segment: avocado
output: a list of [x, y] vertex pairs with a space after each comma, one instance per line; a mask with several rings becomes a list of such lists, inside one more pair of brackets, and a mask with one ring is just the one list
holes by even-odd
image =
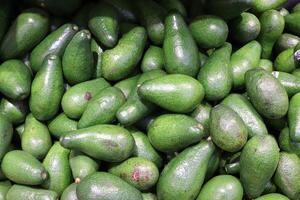
[[188, 27], [182, 16], [176, 11], [172, 11], [168, 13], [165, 19], [165, 33], [163, 45], [163, 48], [165, 60], [165, 68], [167, 73], [176, 74], [183, 74], [195, 77], [199, 71], [199, 67], [198, 48]]
[[242, 149], [242, 147], [246, 144], [247, 140], [248, 134], [247, 128], [243, 121], [235, 111], [229, 107], [223, 104], [215, 106], [211, 111], [210, 120], [210, 134], [213, 142], [220, 148], [226, 151], [231, 152], [236, 152]]
[[47, 13], [42, 10], [35, 8], [25, 10], [19, 14], [9, 28], [4, 37], [0, 47], [0, 57], [4, 60], [15, 58], [19, 58], [23, 56], [27, 53], [43, 39], [46, 35], [48, 31], [49, 27], [49, 17]]
[[250, 98], [253, 105], [260, 114], [267, 118], [272, 119], [277, 119], [285, 116], [288, 110], [289, 105], [289, 101], [288, 96], [286, 91], [279, 81], [269, 73], [262, 69], [253, 69], [248, 71], [245, 75], [245, 79], [247, 94]]
[[139, 74], [134, 76], [120, 81], [115, 84], [114, 87], [119, 88], [122, 92], [125, 98], [128, 99], [129, 96], [132, 91], [133, 91], [137, 84], [137, 82], [141, 75]]
[[115, 125], [110, 125], [98, 125], [73, 131], [70, 131], [67, 135], [60, 138], [60, 143], [63, 147], [80, 151], [91, 157], [101, 160], [109, 162], [119, 162], [124, 160], [129, 157], [132, 153], [134, 146], [134, 140], [129, 131], [122, 127]]
[[267, 59], [260, 59], [260, 61], [258, 65], [258, 69], [259, 68], [263, 69], [268, 72], [272, 72], [273, 70], [273, 62]]
[[144, 55], [141, 64], [141, 70], [144, 72], [149, 71], [155, 69], [162, 69], [164, 68], [164, 64], [165, 62], [163, 49], [157, 46], [151, 45], [147, 50]]
[[199, 193], [205, 177], [208, 166], [209, 161], [215, 149], [214, 144], [210, 141], [203, 140], [199, 143], [193, 146], [187, 148], [180, 153], [169, 162], [162, 171], [157, 184], [157, 193], [158, 199], [169, 200], [186, 200], [195, 199]]
[[216, 49], [208, 59], [205, 64], [200, 70], [198, 75], [198, 79], [203, 86], [205, 91], [205, 99], [211, 101], [216, 101], [222, 99], [228, 95], [232, 87], [232, 78], [230, 64], [230, 59], [232, 47], [230, 43], [226, 43], [218, 49]]
[[62, 97], [64, 92], [63, 77], [61, 62], [60, 58], [57, 55], [49, 54], [44, 61], [42, 66], [36, 75], [33, 81], [32, 80], [31, 93], [29, 104], [30, 110], [35, 118], [41, 121], [49, 120], [53, 118], [59, 110]]
[[149, 127], [148, 133], [148, 137], [151, 144], [158, 150], [164, 152], [172, 152], [177, 151], [183, 149], [192, 144], [198, 142], [203, 138], [204, 134], [203, 130], [203, 126], [193, 118], [189, 116], [181, 114], [163, 114], [156, 118], [153, 122]]
[[299, 199], [300, 189], [300, 161], [299, 157], [295, 154], [285, 152], [281, 152], [279, 162], [275, 173], [273, 178], [276, 185], [282, 192], [284, 194], [289, 198], [292, 200], [296, 200]]
[[43, 166], [42, 163], [30, 154], [24, 151], [18, 150], [14, 150], [5, 154], [5, 156], [4, 156], [1, 164], [1, 168], [6, 177], [10, 180], [18, 184], [29, 185], [39, 185], [43, 183], [48, 177], [48, 174], [46, 170]]
[[167, 110], [178, 113], [185, 113], [190, 112], [195, 109], [198, 104], [203, 100], [204, 96], [204, 89], [202, 85], [195, 79], [186, 75], [180, 74], [172, 74], [168, 75], [149, 80], [141, 84], [138, 89], [138, 94], [141, 98], [153, 103]]
[[61, 138], [60, 137], [65, 135], [70, 131], [77, 130], [77, 126], [78, 122], [72, 119], [68, 118], [66, 114], [62, 113], [58, 115], [52, 120], [48, 123], [48, 128], [51, 135], [57, 138]]
[[258, 135], [251, 138], [247, 143], [243, 149], [240, 158], [240, 179], [243, 185], [246, 195], [250, 198], [256, 198], [260, 196], [264, 190], [265, 186], [273, 175], [276, 169], [279, 159], [279, 148], [275, 139], [271, 135], [259, 136]]
[[69, 163], [69, 158], [70, 150], [66, 149], [61, 146], [59, 142], [55, 142], [51, 148], [48, 152], [44, 160], [43, 161], [43, 165], [49, 174], [49, 178], [44, 182], [43, 187], [54, 191], [58, 194], [61, 195], [64, 190], [71, 184], [71, 171]]
[[218, 200], [222, 200], [226, 199], [231, 200], [242, 200], [243, 196], [243, 188], [241, 183], [238, 179], [233, 176], [229, 175], [218, 175], [220, 176], [216, 176], [211, 179], [206, 183], [204, 185], [201, 190], [199, 195], [196, 200], [213, 200], [211, 199]]
[[51, 147], [52, 146], [52, 142], [50, 134], [48, 129], [46, 125], [45, 125], [39, 121], [31, 114], [30, 114], [26, 117], [24, 130], [21, 137], [21, 144], [22, 150], [29, 153], [38, 159], [42, 159], [44, 158]]
[[83, 82], [89, 80], [92, 76], [94, 71], [93, 54], [91, 48], [91, 35], [88, 30], [84, 29], [76, 33], [66, 47], [62, 59], [63, 72], [64, 76], [68, 83], [72, 85]]
[[4, 95], [14, 100], [23, 100], [29, 96], [30, 92], [31, 83], [32, 79], [30, 71], [22, 61], [16, 59], [12, 59], [4, 62], [0, 65], [0, 92]]
[[300, 132], [299, 128], [300, 120], [299, 114], [300, 110], [300, 93], [297, 93], [291, 98], [288, 113], [288, 120], [290, 136], [291, 140], [295, 142], [300, 142]]
[[42, 66], [43, 62], [47, 55], [52, 54], [54, 54], [61, 57], [65, 51], [66, 47], [69, 43], [74, 35], [75, 35], [79, 28], [74, 24], [73, 24], [68, 23], [61, 26], [56, 30], [51, 33], [35, 47], [32, 51], [30, 55], [30, 61], [31, 67], [35, 73], [36, 72], [39, 71], [40, 67]]
[[189, 28], [191, 32], [191, 33], [198, 45], [202, 48], [208, 49], [221, 47], [226, 41], [228, 34], [228, 27], [226, 23], [222, 18], [212, 15], [201, 15], [195, 19], [190, 23]]
[[136, 188], [141, 191], [146, 191], [153, 187], [156, 183], [157, 182], [159, 177], [159, 173], [158, 169], [154, 163], [144, 158], [137, 157], [133, 157], [126, 160], [119, 164], [113, 165], [113, 166], [109, 168], [108, 172], [117, 176], [118, 176], [128, 183]]
[[[80, 182], [77, 187], [76, 191], [78, 199], [91, 200], [105, 199], [110, 200], [108, 199], [119, 200], [143, 200], [141, 192], [118, 177], [114, 175], [104, 172], [95, 172]], [[118, 192], [112, 192], [111, 189], [113, 189]]]
[[[123, 79], [129, 76], [136, 67], [139, 61], [141, 60], [146, 43], [147, 39], [147, 34], [145, 28], [141, 27], [142, 26], [137, 26], [124, 35], [120, 39], [118, 43], [114, 48], [104, 51], [102, 55], [102, 75], [106, 80], [115, 81]], [[130, 51], [127, 50], [130, 49]]]
[[275, 70], [285, 72], [290, 73], [295, 70], [296, 66], [294, 59], [294, 48], [288, 48], [280, 53], [276, 58], [274, 62], [274, 66]]

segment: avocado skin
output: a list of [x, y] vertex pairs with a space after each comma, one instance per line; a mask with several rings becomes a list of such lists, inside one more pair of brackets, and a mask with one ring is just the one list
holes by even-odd
[[99, 170], [99, 164], [94, 160], [87, 156], [83, 155], [77, 155], [79, 156], [75, 156], [69, 159], [69, 162], [73, 177], [76, 183], [80, 182], [82, 179], [91, 174]]
[[155, 194], [151, 193], [142, 193], [143, 200], [157, 200], [157, 198]]
[[3, 98], [2, 99], [0, 103], [0, 114], [1, 114], [7, 118], [12, 124], [19, 124], [23, 122], [24, 122], [25, 119], [29, 109], [28, 110], [28, 105], [26, 101], [17, 101], [9, 99]]
[[139, 157], [147, 159], [153, 162], [159, 169], [161, 168], [163, 164], [163, 160], [159, 153], [154, 149], [149, 140], [146, 134], [143, 133], [139, 131], [131, 131], [131, 133], [133, 137], [135, 142], [134, 149], [132, 155], [136, 157]]
[[86, 81], [92, 78], [94, 70], [93, 56], [91, 48], [91, 33], [87, 30], [82, 30], [77, 32], [69, 43], [66, 47], [62, 59], [63, 74], [68, 83], [72, 85]]
[[21, 146], [24, 151], [29, 153], [38, 159], [42, 159], [44, 158], [51, 147], [52, 146], [52, 142], [50, 134], [48, 129], [47, 126], [40, 122], [36, 119], [34, 117], [31, 113], [26, 117], [24, 130], [21, 139]]
[[272, 74], [275, 78], [279, 80], [279, 81], [284, 87], [289, 97], [290, 97], [296, 94], [296, 93], [300, 92], [300, 78], [289, 73], [277, 71], [273, 71]]
[[245, 146], [242, 151], [240, 158], [240, 179], [244, 187], [244, 191], [249, 198], [256, 198], [260, 196], [264, 190], [266, 184], [270, 180], [274, 173], [276, 169], [279, 159], [279, 148], [276, 141], [273, 137], [274, 136], [267, 135], [263, 136], [255, 136], [250, 139]]
[[195, 77], [199, 71], [199, 66], [198, 49], [191, 33], [188, 27], [183, 18], [179, 13], [175, 11], [171, 11], [165, 19], [165, 35], [163, 44], [163, 48], [165, 57], [165, 68], [167, 73], [174, 74], [183, 74]]
[[2, 139], [0, 141], [0, 159], [1, 161], [4, 155], [5, 155], [8, 150], [12, 140], [13, 134], [13, 128], [12, 124], [8, 121], [6, 117], [1, 114], [0, 115], [0, 136]]
[[239, 43], [244, 44], [256, 39], [260, 33], [261, 27], [260, 23], [258, 19], [254, 14], [247, 12], [242, 12], [241, 15], [229, 22], [230, 37], [236, 42]]
[[49, 178], [44, 182], [42, 186], [47, 189], [55, 191], [57, 194], [61, 195], [61, 194], [71, 183], [71, 171], [69, 163], [69, 158], [70, 150], [66, 149], [61, 146], [59, 142], [55, 142], [51, 148], [48, 152], [44, 160], [43, 161], [43, 165], [49, 174]]
[[152, 103], [141, 99], [138, 94], [138, 89], [141, 84], [149, 80], [151, 80], [165, 75], [166, 74], [164, 71], [157, 69], [158, 70], [153, 70], [143, 73], [138, 80], [136, 85], [134, 89], [129, 93], [128, 99], [123, 106], [120, 107], [117, 113], [117, 118], [119, 122], [123, 125], [131, 125], [137, 122], [143, 118], [150, 114], [155, 110], [156, 110], [156, 106]]
[[243, 121], [248, 131], [248, 137], [252, 137], [256, 135], [267, 135], [268, 131], [266, 126], [262, 118], [257, 112], [253, 106], [247, 99], [247, 98], [240, 94], [233, 93], [229, 95], [220, 103], [229, 107], [237, 113]]
[[159, 180], [157, 184], [157, 193], [158, 199], [169, 200], [188, 200], [196, 198], [200, 190], [205, 177], [208, 165], [209, 160], [215, 149], [215, 147], [211, 141], [205, 141], [205, 140], [195, 145], [190, 147], [189, 147], [184, 150], [175, 157], [166, 165], [161, 174]]
[[[79, 200], [99, 200], [97, 199], [110, 200], [112, 199], [117, 200], [143, 200], [141, 192], [118, 177], [114, 175], [104, 172], [97, 172], [87, 177], [78, 184], [76, 191]], [[94, 192], [96, 189], [97, 193]], [[119, 192], [114, 192], [117, 190]]]
[[39, 189], [21, 185], [18, 185], [16, 184], [11, 187], [6, 196], [6, 199], [9, 200], [52, 200], [57, 200], [59, 196], [58, 195], [56, 192], [49, 190]]
[[[103, 77], [107, 80], [113, 81], [117, 81], [125, 78], [129, 76], [136, 67], [139, 61], [141, 60], [146, 43], [147, 39], [147, 34], [145, 28], [141, 27], [142, 26], [137, 26], [129, 31], [129, 32], [123, 35], [118, 42], [118, 44], [114, 48], [106, 50], [102, 55], [102, 73]], [[130, 49], [130, 51], [127, 50]]]
[[164, 43], [165, 29], [164, 18], [165, 18], [167, 11], [158, 3], [152, 0], [140, 0], [135, 3], [137, 4], [139, 20], [146, 29], [150, 40], [156, 45], [160, 45]]
[[163, 49], [157, 46], [151, 45], [147, 50], [144, 55], [141, 64], [141, 70], [144, 72], [149, 71], [155, 69], [162, 69], [164, 68], [164, 64], [165, 62]]
[[270, 193], [272, 194], [267, 194], [255, 199], [256, 200], [288, 200], [290, 199], [285, 196], [281, 194], [277, 193]]
[[272, 72], [273, 70], [273, 62], [267, 59], [260, 59], [260, 61], [258, 65], [258, 69], [259, 68], [263, 69], [268, 72]]
[[275, 9], [282, 7], [287, 1], [288, 0], [253, 0], [252, 7], [251, 11], [252, 10], [255, 13], [260, 13], [264, 12], [268, 10]]
[[298, 35], [296, 36], [300, 36], [300, 27], [299, 22], [300, 18], [300, 14], [299, 12], [295, 12], [290, 14], [284, 17], [285, 21], [286, 27], [285, 25], [286, 30], [293, 34]]
[[246, 87], [247, 93], [253, 105], [260, 114], [267, 118], [272, 119], [277, 119], [285, 116], [288, 110], [289, 105], [289, 101], [287, 93], [284, 88], [276, 78], [275, 78], [269, 73], [262, 69], [253, 69], [246, 72], [245, 77]]
[[249, 9], [253, 6], [252, 5], [253, 0], [233, 0], [229, 1], [225, 0], [217, 0], [213, 1], [209, 0], [204, 0], [204, 10], [210, 13], [221, 17], [227, 21], [239, 16], [240, 14]]
[[280, 53], [276, 58], [274, 62], [274, 66], [275, 70], [285, 72], [290, 73], [295, 70], [296, 67], [294, 57], [294, 48], [288, 48]]
[[115, 165], [114, 165], [110, 168], [109, 168], [108, 172], [117, 176], [118, 176], [128, 183], [136, 188], [141, 191], [146, 191], [150, 189], [155, 185], [158, 180], [159, 176], [159, 172], [158, 169], [154, 163], [144, 158], [134, 157], [133, 157], [126, 160], [119, 164]]
[[289, 153], [293, 153], [300, 157], [300, 144], [299, 142], [295, 142], [291, 140], [290, 135], [289, 129], [290, 128], [286, 127], [285, 128], [281, 130], [278, 141], [281, 150]]
[[210, 118], [210, 114], [212, 107], [209, 103], [205, 102], [204, 102], [200, 104], [195, 108], [195, 110], [189, 115], [192, 117], [196, 119], [203, 127], [204, 134], [205, 136], [209, 136]]
[[0, 182], [0, 200], [6, 200], [6, 195], [8, 191], [12, 186], [10, 181], [4, 181]]
[[186, 75], [180, 74], [173, 74], [164, 76], [151, 80], [149, 80], [141, 84], [141, 85], [138, 89], [138, 94], [141, 98], [151, 102], [167, 110], [178, 113], [184, 113], [191, 112], [203, 99], [205, 94], [203, 86], [195, 79]]
[[223, 46], [226, 41], [228, 34], [228, 27], [226, 23], [223, 19], [213, 15], [203, 15], [198, 17], [190, 23], [189, 28], [192, 35], [199, 46], [206, 49], [217, 48]]
[[78, 123], [78, 129], [83, 128], [99, 124], [107, 124], [111, 123], [115, 120], [117, 111], [125, 102], [126, 101], [124, 96], [120, 89], [119, 89], [115, 87], [108, 87], [95, 96], [88, 104], [80, 119]]
[[48, 31], [49, 27], [49, 18], [47, 13], [37, 8], [32, 8], [34, 9], [29, 9], [25, 10], [20, 14], [19, 14], [6, 33], [2, 41], [0, 48], [0, 57], [4, 60], [15, 58], [19, 58], [23, 56], [42, 40], [46, 35]]
[[39, 71], [40, 67], [42, 66], [43, 62], [47, 55], [51, 54], [55, 54], [61, 57], [65, 51], [66, 47], [78, 30], [77, 26], [73, 24], [68, 23], [59, 27], [58, 29], [51, 33], [35, 47], [32, 51], [30, 55], [30, 63], [31, 69], [35, 72]]
[[31, 82], [32, 80], [31, 73], [30, 71], [22, 61], [16, 59], [12, 59], [4, 62], [0, 65], [0, 92], [6, 96], [14, 100], [22, 100], [28, 97], [30, 93]]
[[247, 128], [242, 120], [236, 112], [226, 105], [221, 104], [214, 107], [211, 112], [210, 121], [210, 134], [214, 143], [219, 147], [224, 150], [230, 152], [236, 152], [240, 150], [246, 144], [248, 135]]
[[222, 200], [226, 199], [235, 200], [241, 200], [243, 197], [243, 188], [239, 180], [233, 176], [229, 175], [220, 175], [214, 177], [207, 182], [202, 188], [199, 195], [196, 200], [213, 200], [211, 199], [218, 200]]
[[295, 154], [285, 152], [281, 152], [279, 162], [273, 179], [277, 187], [279, 187], [283, 194], [284, 194], [288, 197], [293, 200], [295, 200], [299, 199], [300, 189], [300, 161], [299, 157]]
[[97, 94], [104, 89], [110, 86], [110, 84], [103, 78], [100, 78], [96, 79], [80, 83], [73, 86], [68, 90], [66, 92], [63, 96], [62, 98], [61, 105], [64, 112], [69, 118], [74, 119], [79, 119], [84, 111], [89, 101]]
[[260, 17], [259, 19], [261, 24], [261, 31], [259, 36], [258, 37], [258, 41], [262, 46], [262, 53], [261, 58], [268, 59], [270, 59], [274, 44], [281, 35], [283, 32], [285, 24], [285, 22], [284, 18], [278, 11], [274, 10], [268, 10], [264, 12], [263, 12]]
[[[150, 126], [148, 130], [148, 137], [151, 144], [158, 150], [164, 152], [172, 152], [177, 151], [183, 149], [192, 144], [198, 142], [203, 138], [204, 134], [202, 125], [198, 123], [195, 119], [189, 116], [181, 114], [164, 114], [156, 118]], [[172, 140], [169, 139], [172, 138]]]
[[62, 194], [60, 199], [63, 200], [78, 200], [78, 198], [76, 193], [77, 183], [73, 183], [71, 184], [66, 188]]
[[69, 132], [67, 135], [60, 138], [60, 143], [63, 147], [71, 149], [80, 151], [91, 157], [101, 160], [109, 162], [119, 162], [124, 160], [129, 157], [132, 153], [134, 146], [134, 140], [129, 131], [122, 127], [115, 125], [98, 125]]
[[300, 39], [298, 36], [291, 34], [287, 33], [283, 33], [278, 39], [275, 44], [274, 49], [275, 47], [275, 52], [278, 54], [287, 49], [292, 48], [293, 48], [299, 43]]
[[137, 82], [141, 75], [139, 73], [138, 75], [122, 80], [116, 83], [114, 86], [115, 87], [120, 89], [124, 95], [127, 100], [130, 94], [135, 88], [137, 84]]
[[115, 7], [106, 2], [101, 2], [94, 5], [91, 9], [89, 16], [90, 18], [88, 22], [88, 26], [92, 33], [98, 41], [99, 41], [105, 46], [109, 48], [111, 48], [115, 46], [118, 40], [119, 26], [119, 14]]
[[44, 61], [43, 65], [37, 74], [32, 82], [31, 89], [31, 94], [30, 98], [29, 103], [30, 110], [35, 118], [42, 121], [48, 120], [52, 119], [59, 110], [60, 106], [61, 99], [63, 95], [64, 91], [64, 86], [62, 70], [61, 61], [59, 57], [55, 55], [49, 54]]
[[291, 140], [295, 142], [300, 142], [300, 132], [299, 128], [300, 120], [300, 93], [298, 93], [292, 97], [290, 101], [289, 109], [288, 114], [288, 120], [290, 135]]
[[215, 101], [223, 99], [224, 97], [228, 95], [232, 87], [232, 78], [230, 66], [230, 59], [232, 48], [231, 44], [226, 43], [218, 49], [216, 49], [208, 59], [202, 68], [201, 68], [197, 78], [204, 88], [205, 92], [205, 99], [209, 101]]
[[6, 177], [10, 180], [18, 184], [31, 185], [39, 185], [45, 181], [48, 177], [48, 174], [46, 170], [43, 166], [42, 163], [30, 154], [24, 151], [18, 150], [14, 150], [5, 154], [5, 156], [4, 156], [1, 164], [1, 168]]
[[244, 88], [245, 84], [245, 77], [244, 79], [245, 74], [248, 70], [256, 68], [259, 63], [262, 50], [261, 45], [256, 41], [251, 41], [236, 51], [231, 55], [231, 64], [230, 64], [232, 72], [233, 86], [234, 88], [239, 89]]
[[48, 123], [48, 128], [51, 135], [57, 138], [61, 138], [60, 137], [65, 135], [70, 131], [77, 130], [77, 126], [78, 122], [74, 120], [67, 117], [65, 113], [61, 113]]

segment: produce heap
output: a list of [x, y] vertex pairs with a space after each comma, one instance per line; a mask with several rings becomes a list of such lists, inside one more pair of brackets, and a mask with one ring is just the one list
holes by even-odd
[[0, 0], [0, 149], [0, 200], [196, 200], [300, 200], [300, 2], [290, 10], [285, 9], [286, 0], [107, 0], [98, 1], [67, 0]]

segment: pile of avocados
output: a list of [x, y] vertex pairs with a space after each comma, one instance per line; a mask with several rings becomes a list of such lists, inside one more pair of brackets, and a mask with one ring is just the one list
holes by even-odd
[[285, 8], [288, 0], [84, 0], [0, 0], [0, 200], [300, 200], [300, 2], [291, 8]]

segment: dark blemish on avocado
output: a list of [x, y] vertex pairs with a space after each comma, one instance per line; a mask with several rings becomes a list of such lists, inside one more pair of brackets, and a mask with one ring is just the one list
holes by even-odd
[[84, 96], [84, 99], [88, 101], [92, 98], [92, 94], [90, 92], [86, 92]]

